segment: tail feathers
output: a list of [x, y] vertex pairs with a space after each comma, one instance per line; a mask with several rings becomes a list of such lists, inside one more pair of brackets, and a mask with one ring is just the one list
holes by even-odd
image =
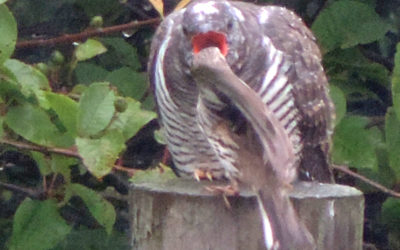
[[265, 192], [261, 189], [257, 194], [257, 200], [262, 218], [265, 244], [267, 250], [312, 250], [316, 249], [313, 238], [306, 227], [298, 218], [291, 203], [287, 194], [278, 191], [277, 193]]

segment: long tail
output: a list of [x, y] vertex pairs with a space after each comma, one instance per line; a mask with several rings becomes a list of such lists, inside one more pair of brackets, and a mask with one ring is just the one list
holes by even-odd
[[291, 202], [285, 191], [275, 190], [275, 192], [271, 192], [270, 189], [265, 189], [257, 191], [257, 200], [262, 218], [265, 244], [268, 250], [314, 250], [316, 247], [313, 238], [304, 224], [299, 219], [295, 212]]

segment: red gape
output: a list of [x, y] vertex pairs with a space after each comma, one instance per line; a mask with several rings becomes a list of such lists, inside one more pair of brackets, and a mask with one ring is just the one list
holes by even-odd
[[192, 40], [193, 52], [196, 53], [200, 52], [203, 49], [209, 47], [218, 47], [222, 55], [226, 56], [228, 52], [228, 45], [226, 40], [226, 36], [222, 33], [211, 31], [209, 31], [209, 32], [197, 34], [193, 36]]

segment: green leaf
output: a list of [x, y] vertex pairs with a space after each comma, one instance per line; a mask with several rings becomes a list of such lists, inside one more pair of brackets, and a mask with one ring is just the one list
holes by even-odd
[[37, 165], [42, 176], [46, 176], [53, 172], [52, 171], [50, 164], [50, 161], [43, 153], [34, 151], [31, 151], [31, 157], [33, 158]]
[[95, 64], [86, 62], [80, 62], [75, 69], [75, 73], [76, 77], [78, 83], [83, 84], [89, 84], [93, 82], [104, 81], [106, 77], [109, 73], [106, 69]]
[[396, 113], [398, 119], [400, 120], [400, 43], [398, 43], [396, 47], [396, 53], [394, 59], [395, 65], [393, 71], [391, 83], [392, 83], [392, 97], [394, 109]]
[[73, 3], [81, 7], [86, 13], [89, 17], [92, 17], [96, 15], [106, 16], [108, 17], [107, 19], [113, 16], [114, 15], [119, 16], [115, 14], [117, 13], [121, 13], [121, 9], [119, 8], [124, 8], [125, 5], [121, 5], [119, 1], [99, 0], [82, 0], [76, 1], [74, 0]]
[[125, 148], [125, 141], [123, 136], [121, 132], [114, 130], [110, 130], [102, 137], [98, 139], [80, 138], [76, 138], [76, 144], [78, 148], [78, 151], [82, 158], [84, 164], [92, 174], [98, 178], [100, 178], [107, 174], [112, 170], [113, 166], [119, 155]]
[[131, 178], [128, 180], [130, 181], [137, 184], [141, 183], [162, 182], [166, 182], [170, 180], [175, 179], [177, 178], [176, 174], [173, 172], [171, 168], [164, 165], [160, 165], [159, 167], [148, 170], [143, 171], [139, 171]]
[[140, 102], [134, 100], [130, 98], [125, 98], [128, 105], [126, 110], [122, 113], [118, 113], [118, 115], [111, 125], [109, 129], [117, 129], [122, 131], [125, 141], [132, 137], [145, 125], [149, 122], [157, 117], [156, 113], [149, 111], [141, 109]]
[[4, 64], [5, 68], [14, 75], [20, 89], [24, 96], [29, 97], [32, 95], [36, 95], [39, 99], [42, 95], [41, 90], [51, 90], [47, 79], [45, 75], [43, 75], [40, 71], [35, 68], [31, 66], [14, 59], [7, 59]]
[[4, 125], [4, 117], [2, 116], [0, 116], [0, 139], [3, 138], [4, 132], [3, 123]]
[[121, 67], [121, 65], [125, 65], [129, 66], [132, 70], [137, 71], [141, 68], [141, 65], [137, 53], [136, 49], [122, 38], [102, 38], [101, 41], [106, 45], [108, 49], [108, 53], [105, 54], [100, 57], [100, 60], [107, 64], [111, 68]]
[[369, 130], [365, 128], [368, 123], [368, 119], [364, 117], [354, 116], [350, 116], [348, 117], [344, 117], [340, 123], [336, 126], [333, 140], [334, 148], [333, 146], [332, 158], [335, 164], [343, 164], [358, 168], [367, 168], [377, 170], [377, 158], [375, 150], [378, 138], [376, 134], [377, 130]]
[[110, 88], [109, 83], [102, 82], [104, 83], [93, 83], [89, 88], [84, 91], [80, 100], [79, 105], [77, 124], [78, 131], [81, 136], [88, 136], [95, 135], [106, 128], [109, 124], [114, 114], [115, 110], [114, 104], [115, 98], [115, 94]]
[[166, 145], [165, 133], [163, 128], [161, 128], [159, 129], [154, 131], [154, 139], [155, 139], [157, 143], [164, 145]]
[[79, 228], [74, 230], [67, 236], [65, 240], [58, 245], [54, 250], [69, 250], [73, 249], [86, 250], [103, 250], [118, 249], [116, 250], [130, 249], [129, 245], [129, 241], [128, 237], [124, 234], [114, 230], [111, 235], [107, 234], [104, 229], [100, 228], [96, 229], [90, 228], [90, 229], [80, 226]]
[[2, 4], [6, 2], [8, 0], [0, 0], [0, 4]]
[[53, 172], [61, 174], [64, 178], [65, 183], [70, 183], [71, 179], [71, 171], [70, 166], [75, 165], [79, 163], [78, 159], [72, 157], [68, 157], [58, 154], [52, 154], [51, 157], [51, 168]]
[[11, 250], [23, 250], [28, 249], [43, 250], [51, 248], [57, 245], [60, 241], [64, 239], [71, 229], [71, 228], [59, 214], [56, 202], [52, 200], [38, 201], [26, 198], [17, 209], [14, 218], [13, 233], [11, 238], [10, 247]]
[[10, 57], [14, 51], [17, 38], [17, 25], [15, 20], [12, 14], [9, 10], [6, 5], [2, 4], [6, 1], [2, 1], [1, 3], [0, 1], [0, 36], [0, 65], [2, 65], [4, 61]]
[[393, 230], [399, 233], [400, 231], [399, 224], [400, 226], [400, 200], [398, 199], [393, 198], [389, 198], [383, 203], [382, 208], [382, 222], [387, 226], [389, 230]]
[[17, 134], [23, 137], [27, 140], [40, 145], [47, 146], [51, 146], [68, 147], [73, 144], [73, 139], [69, 136], [60, 132], [55, 125], [51, 122], [50, 118], [45, 111], [33, 105], [25, 104], [26, 105], [18, 106], [10, 107], [10, 108], [6, 116], [6, 120], [5, 121], [9, 128], [13, 130]]
[[352, 47], [358, 44], [367, 44], [383, 38], [390, 26], [386, 24], [375, 11], [374, 8], [368, 5], [357, 1], [345, 0], [340, 1], [336, 1], [329, 6], [329, 7], [322, 10], [313, 24], [312, 29], [325, 52], [327, 52], [336, 48], [347, 48]]
[[[387, 87], [390, 81], [389, 75], [389, 71], [382, 65], [374, 62], [372, 62], [363, 55], [359, 48], [351, 48], [347, 49], [337, 49], [325, 55], [324, 56], [324, 64], [331, 77], [334, 74], [343, 74], [343, 72], [349, 72], [353, 75], [357, 75], [360, 79], [364, 81], [368, 79], [375, 81]], [[350, 80], [347, 77], [346, 80]]]
[[77, 123], [78, 103], [73, 100], [67, 96], [61, 94], [57, 94], [52, 92], [46, 92], [45, 95], [50, 107], [54, 110], [65, 127], [70, 135], [73, 137], [75, 137], [77, 133], [76, 131]]
[[88, 208], [93, 217], [97, 220], [99, 224], [103, 226], [108, 234], [110, 235], [112, 231], [116, 218], [116, 213], [113, 205], [96, 192], [82, 185], [78, 184], [71, 184], [67, 186], [67, 192], [71, 192], [72, 194], [80, 197], [84, 202]]
[[146, 110], [155, 110], [155, 108], [156, 110], [155, 105], [154, 97], [150, 92], [148, 96], [147, 94], [147, 97], [142, 101], [141, 99], [142, 108]]
[[102, 43], [96, 40], [92, 39], [88, 39], [87, 41], [83, 43], [78, 46], [77, 47], [75, 51], [75, 55], [78, 61], [83, 61], [94, 57], [107, 51], [107, 50], [103, 45]]
[[119, 69], [112, 72], [107, 76], [106, 81], [109, 81], [110, 83], [118, 88], [118, 90], [122, 95], [131, 97], [137, 100], [141, 99], [148, 88], [148, 83], [143, 73], [138, 73], [127, 67], [124, 67]]
[[385, 134], [386, 140], [389, 159], [389, 164], [396, 174], [397, 179], [400, 180], [400, 125], [400, 121], [397, 117], [395, 113], [393, 108], [389, 108], [386, 113], [385, 130]]
[[341, 89], [333, 85], [330, 85], [330, 95], [332, 98], [333, 102], [335, 106], [336, 117], [335, 121], [335, 125], [339, 124], [342, 119], [346, 113], [346, 100], [345, 96], [341, 90]]

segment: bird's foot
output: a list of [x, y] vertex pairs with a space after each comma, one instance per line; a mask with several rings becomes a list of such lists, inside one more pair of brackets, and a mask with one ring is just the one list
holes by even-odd
[[236, 185], [208, 185], [210, 186], [206, 186], [205, 189], [210, 192], [217, 195], [221, 195], [221, 193], [225, 204], [228, 209], [231, 209], [231, 205], [227, 197], [230, 196], [235, 196], [239, 194], [239, 193], [238, 189]]
[[211, 171], [200, 169], [195, 169], [193, 174], [195, 179], [198, 181], [207, 179], [208, 180], [213, 181], [213, 179], [214, 179], [212, 174]]
[[221, 194], [227, 196], [234, 196], [239, 194], [239, 192], [237, 188], [233, 185], [209, 185], [205, 187], [206, 190], [212, 193], [217, 195]]

